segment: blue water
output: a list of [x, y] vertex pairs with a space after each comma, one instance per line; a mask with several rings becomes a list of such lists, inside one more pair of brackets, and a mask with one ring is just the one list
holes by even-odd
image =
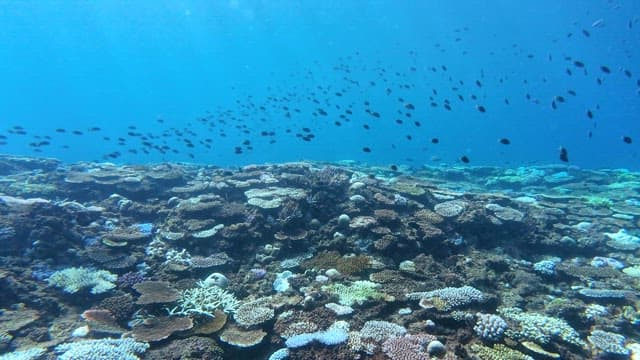
[[[523, 2], [507, 0], [427, 1], [63, 1], [0, 1], [0, 132], [7, 137], [0, 149], [4, 153], [57, 157], [65, 161], [106, 160], [123, 163], [188, 161], [227, 165], [307, 159], [324, 160], [352, 159], [378, 164], [458, 164], [465, 154], [473, 165], [519, 166], [528, 164], [560, 163], [558, 148], [568, 149], [569, 164], [584, 167], [614, 167], [639, 168], [640, 3], [636, 1], [550, 1]], [[164, 154], [141, 145], [145, 134], [154, 147], [166, 146]], [[550, 104], [556, 95], [566, 99], [553, 110]], [[351, 104], [350, 122], [338, 117]], [[311, 141], [302, 141], [295, 133], [315, 135]], [[380, 118], [366, 114], [365, 100]], [[14, 134], [13, 126], [24, 127], [26, 135]], [[408, 112], [398, 98], [416, 106]], [[612, 69], [609, 75], [599, 70], [602, 64]], [[509, 138], [511, 145], [500, 145], [499, 138]], [[574, 66], [574, 59], [586, 64], [584, 69]], [[442, 108], [446, 99], [451, 103], [451, 111]], [[260, 131], [275, 132], [274, 136], [260, 136]], [[475, 109], [478, 104], [487, 108], [484, 114]], [[623, 136], [631, 137], [631, 145], [621, 140]], [[320, 108], [328, 115], [312, 115]], [[181, 129], [183, 137], [176, 137], [174, 129]], [[120, 157], [104, 157], [118, 150]], [[50, 145], [29, 146], [44, 140]], [[124, 145], [118, 145], [117, 137], [125, 138]], [[430, 95], [438, 107], [430, 107]], [[287, 105], [292, 118], [285, 117]], [[69, 133], [80, 129], [82, 136]], [[237, 145], [243, 153], [233, 153]]]

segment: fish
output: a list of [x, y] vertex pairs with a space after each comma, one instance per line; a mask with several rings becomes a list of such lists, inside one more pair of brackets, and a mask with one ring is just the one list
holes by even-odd
[[364, 147], [363, 146], [362, 151], [366, 153], [370, 153], [371, 151], [372, 150], [368, 147]]
[[627, 136], [623, 136], [622, 138], [623, 142], [627, 144], [631, 144], [633, 142], [631, 137]]
[[482, 105], [477, 105], [476, 108], [479, 112], [484, 113], [486, 112], [486, 108]]
[[568, 156], [568, 152], [566, 148], [562, 147], [560, 147], [559, 150], [559, 156], [560, 160], [564, 162], [568, 162], [569, 160]]
[[465, 155], [464, 155], [460, 157], [460, 161], [466, 164], [468, 164], [470, 161], [469, 157]]
[[511, 144], [511, 141], [507, 138], [501, 138], [500, 140], [499, 138], [499, 143], [504, 145], [508, 145]]

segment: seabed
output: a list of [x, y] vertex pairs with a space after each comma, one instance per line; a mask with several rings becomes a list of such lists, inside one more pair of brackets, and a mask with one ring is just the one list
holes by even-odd
[[304, 162], [225, 168], [202, 165], [169, 163], [133, 166], [102, 163], [63, 163], [54, 159], [0, 156], [0, 353], [0, 359], [427, 359], [541, 359], [630, 358], [640, 356], [638, 290], [640, 286], [640, 173], [620, 169], [586, 170], [564, 166], [540, 166], [512, 169], [493, 167], [433, 167], [389, 169], [350, 162], [332, 163]]

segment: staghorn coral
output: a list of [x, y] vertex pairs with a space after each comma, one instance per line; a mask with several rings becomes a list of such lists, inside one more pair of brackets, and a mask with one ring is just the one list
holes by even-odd
[[240, 304], [233, 294], [215, 285], [210, 286], [203, 281], [199, 281], [196, 287], [182, 291], [178, 300], [178, 305], [169, 311], [169, 315], [203, 315], [213, 317], [216, 310], [220, 309], [228, 313], [235, 313]]

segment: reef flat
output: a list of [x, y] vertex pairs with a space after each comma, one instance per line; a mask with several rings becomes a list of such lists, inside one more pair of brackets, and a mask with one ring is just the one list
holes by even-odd
[[117, 165], [106, 163], [62, 163], [54, 159], [1, 156], [0, 171], [0, 359], [482, 359], [541, 359], [628, 358], [640, 356], [638, 291], [640, 284], [640, 174], [621, 169], [587, 170], [564, 166], [521, 167], [514, 169], [491, 167], [432, 167], [388, 169], [351, 162], [331, 163], [305, 162], [224, 168], [190, 164]]

